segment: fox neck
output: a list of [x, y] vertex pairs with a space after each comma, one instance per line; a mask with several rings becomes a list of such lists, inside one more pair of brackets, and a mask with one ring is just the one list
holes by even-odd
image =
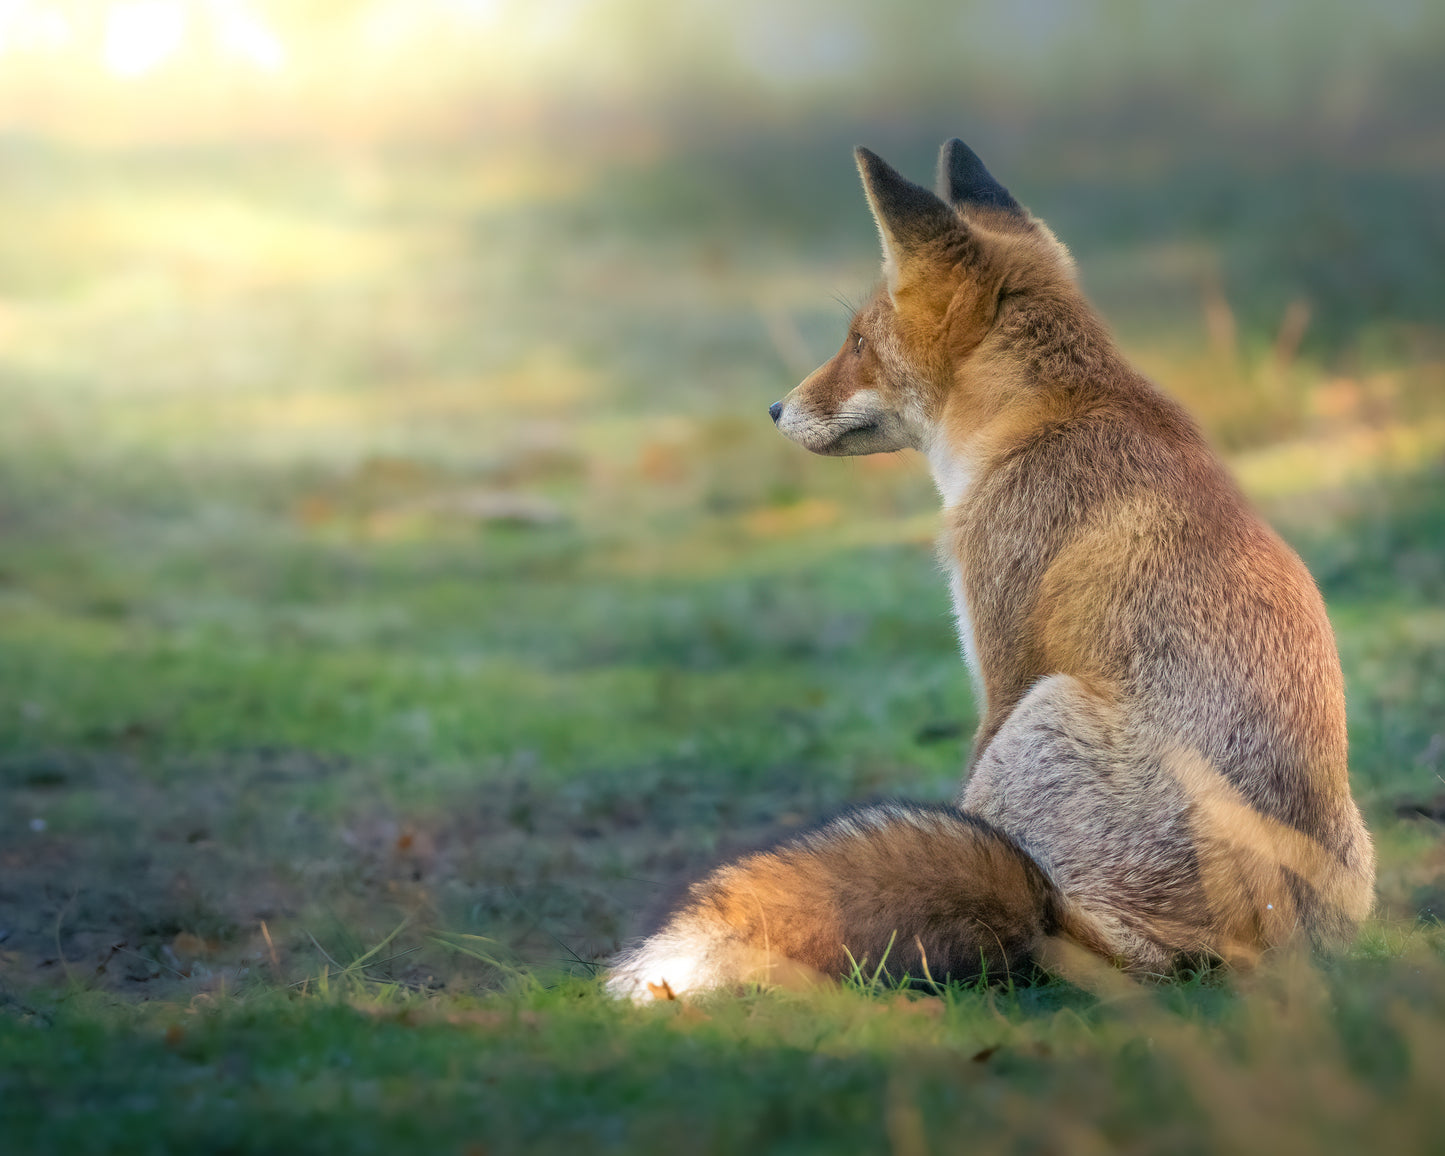
[[[1017, 309], [988, 337], [953, 366], [954, 384], [932, 422], [922, 431], [917, 443], [928, 459], [933, 479], [945, 509], [961, 504], [972, 481], [998, 451], [1084, 409], [1109, 390], [1108, 382], [1128, 373], [1103, 324], [1079, 294], [1063, 292]], [[1061, 342], [1060, 333], [1068, 333], [1070, 341]]]
[[[956, 388], [920, 441], [945, 510], [954, 510], [963, 504], [974, 481], [1001, 452], [1085, 406], [1100, 393], [1108, 376], [1105, 363], [1116, 356], [1101, 327], [1096, 330], [1101, 336], [1083, 359], [1060, 358], [1049, 346], [1047, 328], [1036, 324], [1016, 326], [1005, 341], [976, 351], [956, 372], [956, 382], [966, 374], [973, 388]], [[963, 559], [947, 545], [940, 558], [946, 568], [960, 648], [970, 676], [975, 704], [982, 717], [989, 709], [988, 682], [981, 665], [963, 572]], [[1044, 365], [1054, 372], [1038, 372]]]
[[987, 457], [987, 448], [1011, 434], [1019, 434], [1031, 425], [1047, 421], [1052, 408], [1037, 384], [1022, 379], [1022, 375], [999, 365], [986, 378], [977, 364], [962, 369], [974, 382], [973, 388], [954, 390], [919, 439], [919, 447], [927, 456], [933, 480], [945, 510], [961, 504]]
[[955, 444], [943, 428], [934, 431], [924, 447], [934, 483], [945, 508], [951, 508], [962, 502], [976, 471], [975, 464], [965, 446]]
[[[935, 485], [945, 509], [953, 509], [963, 502], [976, 473], [976, 463], [967, 442], [949, 437], [947, 426], [941, 422], [930, 431], [922, 446], [928, 460]], [[981, 717], [987, 710], [987, 689], [981, 668], [963, 575], [962, 560], [951, 551], [940, 556], [948, 572], [949, 586], [959, 644], [970, 678], [975, 703]]]

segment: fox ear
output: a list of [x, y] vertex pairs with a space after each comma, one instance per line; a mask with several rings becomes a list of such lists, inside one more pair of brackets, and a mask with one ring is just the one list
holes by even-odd
[[897, 288], [899, 268], [911, 252], [928, 242], [960, 228], [960, 222], [954, 211], [932, 192], [909, 181], [871, 151], [861, 146], [855, 149], [855, 157], [869, 204], [878, 226], [883, 246], [885, 272], [890, 292]]
[[1001, 184], [991, 175], [978, 156], [960, 139], [954, 138], [943, 144], [939, 157], [936, 184], [939, 196], [953, 206], [975, 205], [1021, 212], [1021, 206]]

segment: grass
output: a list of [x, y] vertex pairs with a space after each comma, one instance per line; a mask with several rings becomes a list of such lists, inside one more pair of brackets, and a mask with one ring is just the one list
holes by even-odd
[[128, 1007], [74, 993], [52, 1016], [0, 1025], [0, 1046], [31, 1057], [8, 1081], [7, 1125], [24, 1150], [394, 1151], [397, 1147], [466, 1151], [653, 1151], [920, 1152], [950, 1150], [962, 1142], [983, 1151], [1352, 1151], [1384, 1142], [1393, 1150], [1430, 1151], [1440, 1136], [1440, 958], [1416, 956], [1324, 973], [1304, 960], [1281, 961], [1246, 992], [1224, 989], [1215, 976], [1097, 997], [1059, 983], [1013, 991], [949, 988], [938, 998], [850, 990], [749, 996], [635, 1010], [606, 1001], [590, 981], [520, 982], [493, 996], [424, 997], [392, 987], [334, 982], [300, 998], [271, 991], [221, 992], [201, 1003]]
[[[1428, 262], [1428, 173], [1383, 171], [1316, 186], [1308, 214], [1287, 211], [1292, 178], [1277, 167], [1227, 213], [1186, 167], [1087, 186], [1044, 170], [1015, 184], [1061, 231], [1139, 361], [1199, 413], [1251, 492], [1311, 564], [1331, 605], [1349, 685], [1354, 785], [1382, 851], [1379, 912], [1345, 959], [1274, 959], [1255, 976], [1209, 974], [1138, 987], [1089, 970], [1024, 987], [885, 991], [866, 960], [840, 989], [634, 1009], [603, 1000], [593, 971], [672, 889], [719, 857], [868, 796], [949, 797], [976, 720], [932, 549], [936, 497], [916, 459], [819, 461], [776, 438], [762, 412], [843, 330], [834, 292], [857, 294], [876, 274], [871, 230], [847, 170], [783, 143], [745, 171], [800, 165], [799, 190], [738, 186], [726, 151], [631, 165], [555, 164], [528, 151], [365, 157], [340, 170], [286, 149], [102, 154], [35, 141], [5, 146], [5, 205], [28, 226], [0, 242], [0, 1134], [8, 1151], [882, 1151], [1425, 1151], [1440, 1144], [1445, 1006], [1445, 852], [1439, 820], [1445, 757], [1445, 434], [1437, 263]], [[1341, 216], [1385, 238], [1366, 264], [1330, 230]], [[1304, 340], [1281, 343], [1287, 305], [1317, 294]]]

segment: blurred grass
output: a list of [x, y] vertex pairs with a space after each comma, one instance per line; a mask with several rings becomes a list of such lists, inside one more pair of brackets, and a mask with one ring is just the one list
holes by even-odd
[[[924, 1000], [848, 991], [636, 1011], [603, 1004], [586, 975], [669, 889], [722, 855], [859, 797], [951, 795], [975, 719], [932, 549], [937, 498], [916, 459], [815, 460], [777, 438], [763, 410], [840, 338], [845, 309], [876, 276], [875, 241], [843, 146], [778, 135], [600, 157], [537, 147], [353, 151], [342, 158], [279, 145], [99, 149], [14, 137], [0, 146], [0, 203], [25, 226], [0, 237], [0, 1091], [14, 1149], [462, 1150], [935, 1151], [959, 1134], [981, 1149], [1351, 1150], [1364, 1140], [1423, 1150], [1437, 1140], [1445, 858], [1438, 820], [1396, 814], [1441, 794], [1445, 692], [1445, 261], [1429, 166], [1199, 169], [1193, 161], [1086, 171], [1038, 158], [1003, 179], [1057, 227], [1138, 362], [1198, 413], [1251, 492], [1310, 561], [1331, 606], [1349, 682], [1355, 788], [1382, 845], [1381, 912], [1351, 957], [1322, 971], [1287, 959], [1255, 981], [1208, 978], [1125, 995], [1063, 984]], [[405, 929], [359, 973], [321, 982], [407, 919]], [[902, 140], [897, 162], [926, 172], [923, 144]]]
[[[1059, 986], [1005, 993], [952, 990], [943, 998], [869, 998], [845, 991], [627, 1009], [600, 999], [594, 986], [573, 981], [545, 990], [524, 986], [505, 998], [423, 1001], [393, 991], [349, 998], [336, 987], [303, 1003], [266, 994], [221, 1010], [100, 1007], [79, 998], [43, 1027], [0, 1021], [0, 1041], [24, 1047], [46, 1032], [68, 1035], [70, 1048], [43, 1052], [17, 1082], [7, 1110], [12, 1135], [41, 1149], [99, 1151], [89, 1112], [106, 1112], [109, 1143], [128, 1149], [381, 1152], [404, 1148], [453, 1151], [928, 1152], [966, 1147], [985, 1152], [1159, 1150], [1189, 1152], [1432, 1151], [1442, 1122], [1438, 1093], [1440, 996], [1438, 960], [1425, 955], [1414, 966], [1387, 965], [1322, 976], [1298, 961], [1272, 974], [1245, 1000], [1200, 982], [1104, 1002]], [[1396, 985], [1384, 1009], [1361, 993], [1381, 982]], [[122, 1072], [134, 1065], [155, 1078], [142, 1092]]]

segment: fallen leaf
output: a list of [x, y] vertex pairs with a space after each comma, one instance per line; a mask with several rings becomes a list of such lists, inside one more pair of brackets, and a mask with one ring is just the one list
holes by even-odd
[[203, 938], [197, 935], [187, 932], [181, 932], [176, 936], [171, 945], [171, 949], [177, 957], [194, 959], [214, 954], [219, 949], [219, 944], [216, 940]]

